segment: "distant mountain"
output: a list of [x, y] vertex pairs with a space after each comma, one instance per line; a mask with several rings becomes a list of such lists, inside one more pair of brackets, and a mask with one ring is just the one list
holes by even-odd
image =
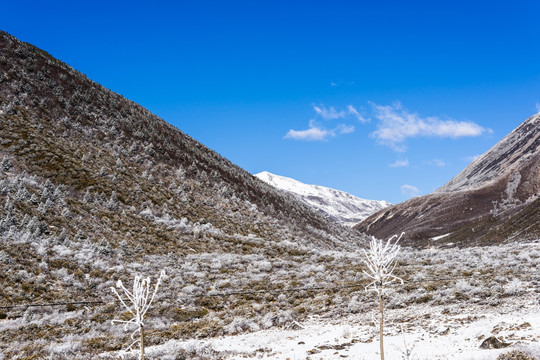
[[427, 245], [436, 243], [471, 244], [484, 244], [523, 239], [540, 238], [540, 113], [529, 118], [466, 168], [453, 179], [432, 194], [411, 199], [405, 202], [389, 207], [371, 216], [360, 223], [355, 228], [363, 232], [384, 238], [396, 233], [405, 232], [410, 243]]
[[266, 171], [256, 174], [255, 176], [267, 183], [294, 196], [326, 217], [343, 225], [352, 226], [356, 224], [370, 215], [390, 205], [387, 201], [367, 200], [359, 198], [346, 192], [316, 185], [308, 185], [294, 179], [272, 174]]

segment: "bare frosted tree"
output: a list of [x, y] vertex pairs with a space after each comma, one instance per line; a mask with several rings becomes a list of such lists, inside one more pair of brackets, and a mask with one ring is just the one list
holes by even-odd
[[[135, 344], [139, 343], [140, 352], [139, 359], [144, 360], [144, 318], [154, 299], [162, 280], [166, 273], [162, 270], [151, 295], [151, 282], [149, 277], [143, 279], [140, 275], [135, 276], [133, 284], [133, 289], [131, 293], [123, 284], [121, 280], [118, 280], [116, 287], [122, 290], [128, 301], [125, 301], [115, 288], [111, 287], [112, 290], [126, 309], [133, 317], [129, 320], [112, 320], [112, 323], [123, 323], [125, 331], [128, 331], [128, 328], [132, 323], [138, 327], [131, 333], [131, 339], [134, 341], [123, 351], [127, 352], [131, 350]], [[140, 336], [137, 338], [137, 332]]]
[[[397, 244], [404, 234], [403, 232], [399, 237], [395, 235], [391, 237], [385, 242], [374, 237], [371, 237], [369, 250], [363, 250], [365, 258], [364, 262], [369, 270], [362, 272], [373, 281], [366, 286], [366, 290], [373, 291], [378, 294], [379, 303], [380, 321], [379, 336], [380, 334], [380, 350], [381, 360], [384, 360], [383, 330], [384, 320], [383, 294], [388, 286], [395, 282], [401, 282], [403, 285], [403, 279], [393, 275], [396, 264], [394, 260], [401, 247]], [[392, 241], [397, 238], [395, 242]]]

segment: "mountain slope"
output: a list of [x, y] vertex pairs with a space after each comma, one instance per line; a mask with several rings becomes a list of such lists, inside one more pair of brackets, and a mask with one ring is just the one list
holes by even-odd
[[[148, 208], [157, 213], [163, 212], [156, 206], [162, 206], [164, 202], [191, 221], [197, 221], [204, 217], [211, 217], [215, 225], [221, 228], [231, 227], [228, 232], [246, 233], [245, 224], [233, 219], [238, 217], [237, 209], [224, 217], [221, 210], [211, 206], [212, 197], [230, 200], [236, 195], [236, 202], [257, 206], [262, 214], [278, 218], [283, 212], [283, 220], [291, 216], [296, 220], [295, 225], [307, 229], [312, 228], [330, 233], [342, 231], [300, 203], [278, 192], [138, 105], [100, 86], [42, 51], [2, 33], [1, 41], [2, 51], [0, 59], [0, 92], [2, 123], [2, 149], [7, 158], [18, 164], [17, 169], [48, 180], [54, 184], [63, 184], [74, 198], [88, 194], [111, 198], [113, 190], [121, 207]], [[178, 201], [179, 194], [191, 201]], [[328, 241], [327, 246], [335, 247], [334, 243]]]
[[[515, 177], [510, 180], [514, 185], [508, 185], [514, 187], [524, 186], [524, 182], [517, 179], [517, 171], [527, 168], [531, 164], [537, 163], [538, 150], [540, 145], [540, 113], [528, 119], [500, 141], [492, 148], [477, 159], [445, 185], [437, 190], [437, 192], [451, 192], [477, 189], [496, 182], [502, 177], [513, 172]], [[535, 194], [535, 189], [524, 189], [525, 192]]]
[[[67, 343], [68, 358], [91, 359], [96, 352], [119, 350], [130, 336], [109, 323], [121, 309], [115, 303], [110, 288], [120, 279], [129, 284], [135, 273], [150, 277], [165, 269], [167, 277], [153, 312], [163, 323], [147, 337], [150, 345], [172, 337], [220, 335], [234, 319], [250, 317], [259, 298], [241, 295], [219, 299], [212, 294], [229, 289], [281, 289], [296, 285], [299, 278], [308, 285], [318, 280], [333, 281], [310, 268], [312, 260], [324, 268], [349, 270], [321, 252], [343, 249], [354, 250], [364, 241], [359, 233], [333, 223], [295, 199], [266, 184], [138, 105], [102, 87], [40, 49], [0, 31], [0, 264], [4, 270], [0, 275], [0, 306], [22, 306], [0, 310], [0, 358], [47, 358]], [[276, 302], [277, 294], [258, 308], [257, 327], [267, 315], [265, 324], [278, 325], [277, 316], [287, 309], [287, 319], [302, 319], [310, 294], [296, 295], [291, 302]], [[26, 309], [23, 304], [76, 302], [91, 301], [86, 307], [75, 305]]]
[[[360, 231], [380, 237], [386, 237], [404, 230], [410, 243], [427, 245], [437, 243], [474, 244], [495, 243], [512, 239], [528, 239], [540, 236], [538, 225], [538, 200], [540, 192], [540, 114], [536, 114], [528, 119], [450, 181], [432, 194], [411, 199], [383, 210], [366, 219], [355, 227]], [[431, 239], [447, 235], [434, 241]]]
[[370, 215], [390, 205], [387, 201], [368, 200], [362, 199], [345, 192], [317, 185], [308, 185], [293, 179], [272, 174], [268, 172], [262, 172], [255, 175], [258, 178], [269, 184], [294, 196], [326, 217], [343, 225], [352, 226], [356, 224]]

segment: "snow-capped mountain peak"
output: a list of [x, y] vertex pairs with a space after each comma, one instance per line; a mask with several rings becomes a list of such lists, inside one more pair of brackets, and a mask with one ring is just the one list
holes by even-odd
[[346, 192], [322, 186], [305, 184], [297, 180], [264, 171], [255, 175], [256, 177], [280, 190], [287, 192], [329, 218], [344, 225], [353, 226], [370, 215], [390, 205], [387, 201], [368, 200], [359, 198]]

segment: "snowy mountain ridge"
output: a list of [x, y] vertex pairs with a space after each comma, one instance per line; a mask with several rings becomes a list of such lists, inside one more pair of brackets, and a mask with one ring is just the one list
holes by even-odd
[[347, 226], [353, 226], [374, 213], [390, 205], [388, 201], [368, 200], [359, 198], [346, 192], [322, 186], [305, 184], [297, 180], [264, 171], [254, 175], [261, 180], [283, 191], [287, 192], [332, 220]]

